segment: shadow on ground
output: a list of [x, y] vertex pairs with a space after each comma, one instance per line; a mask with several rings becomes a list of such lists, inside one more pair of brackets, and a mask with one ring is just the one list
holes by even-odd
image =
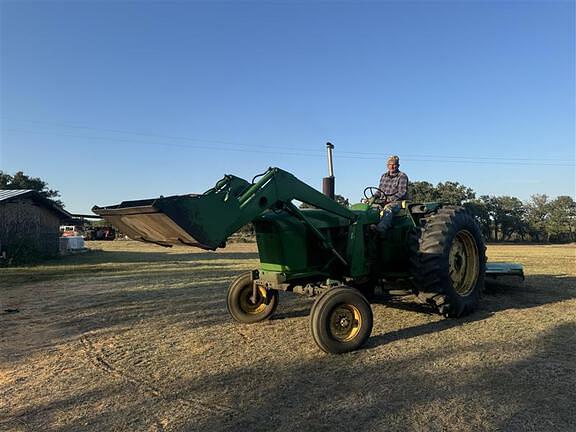
[[[372, 348], [398, 340], [411, 338], [431, 333], [435, 333], [472, 322], [481, 321], [491, 317], [494, 313], [510, 309], [526, 309], [564, 301], [576, 298], [576, 278], [571, 276], [535, 275], [527, 276], [523, 284], [515, 285], [491, 284], [490, 288], [484, 295], [476, 312], [466, 317], [455, 319], [444, 319], [440, 321], [420, 325], [380, 335], [372, 335], [365, 347]], [[395, 299], [385, 296], [377, 296], [372, 303], [385, 305], [385, 306], [427, 315], [436, 314], [435, 310], [428, 305], [417, 303], [413, 296]]]
[[[293, 359], [267, 365], [265, 377], [261, 366], [253, 365], [225, 373], [209, 374], [196, 380], [179, 382], [177, 388], [166, 389], [167, 398], [151, 398], [140, 404], [130, 403], [117, 410], [111, 407], [98, 415], [87, 412], [84, 417], [57, 429], [62, 432], [93, 430], [116, 430], [123, 427], [142, 429], [157, 425], [157, 419], [169, 415], [169, 431], [286, 431], [303, 430], [326, 431], [383, 431], [412, 430], [475, 431], [576, 430], [576, 413], [573, 408], [572, 392], [576, 384], [576, 369], [572, 361], [574, 353], [573, 347], [576, 343], [576, 324], [561, 324], [542, 337], [533, 340], [531, 355], [509, 361], [459, 366], [452, 375], [434, 368], [434, 364], [454, 355], [456, 350], [449, 347], [379, 362], [359, 361], [358, 353], [309, 359]], [[235, 401], [229, 412], [210, 412], [210, 406], [198, 403], [196, 414], [193, 409], [176, 412], [170, 407], [182, 401], [196, 401], [199, 395], [219, 395], [220, 400]], [[468, 355], [478, 357], [508, 349], [503, 343], [486, 342], [468, 347]], [[24, 413], [19, 417], [29, 425], [41, 425], [45, 414], [52, 406], [41, 406]], [[72, 404], [71, 400], [50, 404], [64, 410]], [[116, 391], [104, 388], [103, 392]]]
[[[308, 430], [329, 430], [335, 427], [339, 430], [386, 430], [388, 427], [414, 430], [424, 426], [432, 430], [446, 430], [448, 424], [452, 423], [452, 430], [482, 429], [511, 430], [549, 430], [549, 425], [554, 425], [554, 430], [574, 430], [576, 419], [571, 396], [576, 380], [574, 364], [570, 361], [575, 349], [565, 350], [567, 340], [575, 344], [576, 324], [564, 324], [535, 342], [534, 353], [531, 357], [497, 367], [481, 368], [468, 374], [449, 376], [426, 372], [432, 363], [444, 359], [451, 349], [418, 355], [407, 360], [392, 360], [384, 364], [366, 367], [365, 363], [354, 364], [354, 354], [343, 356], [343, 368], [325, 368], [323, 360], [302, 363], [296, 362], [271, 382], [265, 398], [259, 398], [255, 391], [262, 392], [262, 388], [247, 388], [245, 383], [253, 380], [261, 384], [260, 371], [250, 369], [200, 382], [190, 383], [189, 391], [193, 392], [226, 383], [237, 390], [237, 398], [259, 402], [243, 405], [241, 417], [226, 422], [217, 418], [208, 419], [202, 427], [206, 430], [269, 430], [270, 424], [274, 424], [276, 430], [300, 430], [299, 425]], [[423, 407], [429, 404], [437, 405], [437, 411], [417, 418], [408, 407]], [[486, 418], [478, 418], [467, 410], [466, 400], [474, 405], [484, 405]], [[499, 348], [487, 343], [470, 348], [478, 355]], [[270, 414], [268, 426], [255, 421], [263, 411]], [[500, 413], [501, 409], [512, 405], [513, 409]]]

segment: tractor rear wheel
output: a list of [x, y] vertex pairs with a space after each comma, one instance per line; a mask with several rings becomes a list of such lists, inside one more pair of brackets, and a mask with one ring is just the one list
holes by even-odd
[[310, 320], [311, 333], [316, 344], [326, 353], [340, 354], [358, 349], [369, 337], [372, 329], [373, 319], [372, 311], [369, 303], [366, 299], [358, 290], [348, 287], [331, 288], [318, 298], [311, 309]]
[[462, 207], [446, 206], [424, 219], [422, 228], [413, 236], [412, 243], [411, 270], [415, 287], [415, 292], [420, 300], [433, 305], [446, 317], [459, 317], [472, 313], [477, 307], [484, 288], [484, 278], [486, 266], [486, 247], [480, 230], [473, 216]]
[[230, 314], [235, 320], [241, 323], [254, 323], [268, 319], [275, 311], [277, 307], [279, 299], [278, 291], [274, 290], [269, 290], [259, 286], [256, 292], [256, 298], [253, 298], [253, 288], [252, 284], [251, 273], [246, 273], [239, 276], [230, 284], [227, 295], [227, 307]]

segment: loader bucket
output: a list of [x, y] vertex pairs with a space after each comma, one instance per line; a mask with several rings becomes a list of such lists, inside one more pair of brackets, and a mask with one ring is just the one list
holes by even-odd
[[234, 231], [240, 215], [240, 205], [236, 195], [249, 184], [245, 181], [238, 179], [229, 180], [221, 190], [213, 189], [203, 194], [190, 194], [135, 201], [125, 201], [120, 204], [106, 207], [93, 207], [92, 211], [105, 219], [132, 239], [166, 246], [179, 245], [188, 245], [213, 250], [223, 245], [228, 235]]
[[187, 232], [183, 229], [168, 216], [155, 206], [158, 200], [152, 199], [151, 200], [131, 201], [122, 202], [121, 204], [108, 207], [93, 207], [93, 212], [103, 217], [109, 222], [132, 239], [137, 240], [154, 243], [165, 246], [171, 246], [174, 244], [188, 244], [201, 247], [206, 247], [203, 243]]

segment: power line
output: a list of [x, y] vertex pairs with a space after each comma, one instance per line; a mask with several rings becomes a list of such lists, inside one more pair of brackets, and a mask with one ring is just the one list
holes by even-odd
[[[225, 145], [241, 146], [261, 148], [264, 147], [275, 148], [279, 149], [284, 147], [281, 146], [259, 145], [249, 144], [220, 140], [197, 138], [148, 133], [115, 129], [94, 127], [75, 125], [64, 123], [54, 123], [32, 120], [12, 120], [13, 121], [42, 124], [51, 126], [90, 130], [110, 132], [148, 137], [197, 142], [201, 142]], [[298, 150], [310, 150], [305, 148], [295, 148]], [[11, 120], [6, 117], [0, 117], [4, 119]]]
[[[103, 141], [108, 142], [112, 141], [130, 143], [181, 148], [239, 152], [262, 153], [267, 154], [315, 157], [325, 157], [324, 152], [308, 149], [309, 153], [282, 151], [273, 151], [231, 148], [173, 143], [147, 141], [119, 138], [89, 136], [83, 135], [64, 134], [56, 132], [36, 131], [8, 128], [4, 131], [12, 132], [45, 135], [52, 135], [73, 138]], [[521, 159], [508, 159], [478, 160], [471, 157], [467, 157], [460, 159], [450, 159], [458, 156], [434, 156], [428, 155], [416, 156], [405, 155], [402, 159], [407, 161], [422, 162], [445, 163], [453, 163], [483, 165], [509, 165], [513, 163], [517, 165], [560, 166], [572, 167], [575, 164], [565, 163], [553, 163], [531, 162]], [[375, 157], [361, 156], [353, 156], [340, 155], [339, 158], [348, 159], [373, 160]], [[375, 153], [357, 153], [366, 155], [371, 154], [384, 156], [386, 155]], [[338, 152], [347, 154], [351, 152]]]
[[80, 135], [65, 134], [53, 132], [23, 130], [17, 129], [5, 129], [6, 131], [24, 133], [44, 135], [46, 134], [51, 135], [73, 138], [85, 139], [103, 141], [110, 141], [163, 146], [194, 149], [219, 150], [224, 151], [247, 152], [273, 154], [280, 154], [302, 156], [323, 156], [319, 153], [315, 154], [309, 154], [293, 152], [285, 152], [258, 150], [226, 148], [210, 146], [195, 145], [191, 145], [174, 143], [158, 142], [137, 140], [120, 138], [101, 137]]
[[[284, 149], [284, 146], [276, 146], [263, 144], [259, 145], [219, 140], [167, 135], [98, 127], [79, 125], [68, 123], [49, 122], [36, 120], [26, 120], [12, 119], [4, 116], [0, 116], [1, 119], [19, 122], [41, 124], [68, 128], [101, 131], [164, 139], [216, 144], [228, 146], [256, 148]], [[403, 159], [408, 160], [407, 158], [423, 158], [441, 161], [445, 159], [460, 160], [464, 160], [475, 162], [480, 160], [514, 162], [518, 161], [527, 162], [533, 161], [558, 162], [566, 162], [566, 158], [528, 158], [516, 157], [512, 158], [497, 156], [469, 156], [417, 154], [409, 154], [403, 153]], [[344, 150], [340, 150], [338, 155], [365, 156], [372, 156], [385, 158], [389, 155], [381, 152], [352, 152]], [[291, 146], [292, 150], [316, 153], [317, 150], [307, 148]], [[55, 132], [46, 132], [44, 133], [55, 134]], [[113, 138], [102, 138], [110, 140]], [[561, 164], [558, 166], [563, 166], [566, 164]], [[573, 163], [567, 166], [574, 165]]]
[[[74, 125], [70, 123], [62, 123], [48, 122], [36, 120], [21, 120], [0, 116], [0, 118], [7, 120], [28, 123], [42, 124], [68, 128], [92, 130], [134, 135], [148, 137], [190, 141], [195, 142], [201, 142], [224, 145], [233, 146], [251, 147], [260, 149], [264, 148], [279, 149], [285, 148], [280, 146], [247, 144], [229, 141], [188, 137], [165, 135], [132, 131], [79, 125]], [[403, 158], [411, 157], [422, 158], [430, 158], [434, 160], [451, 159], [463, 159], [473, 161], [483, 160], [520, 161], [535, 161], [558, 162], [565, 162], [567, 158], [522, 158], [516, 157], [512, 158], [497, 156], [460, 156], [450, 155], [408, 154], [404, 153]], [[373, 156], [385, 158], [389, 154], [378, 152], [350, 152], [342, 149], [339, 154], [346, 154], [356, 156]], [[290, 147], [296, 151], [316, 152], [308, 148], [298, 147]]]

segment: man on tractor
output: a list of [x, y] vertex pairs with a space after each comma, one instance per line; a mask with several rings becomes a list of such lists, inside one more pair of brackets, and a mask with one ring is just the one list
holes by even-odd
[[376, 225], [371, 225], [371, 229], [379, 232], [382, 236], [390, 228], [394, 214], [398, 213], [401, 207], [401, 201], [406, 199], [407, 193], [408, 179], [407, 175], [399, 170], [399, 157], [395, 155], [389, 157], [387, 161], [387, 167], [388, 171], [384, 173], [381, 177], [378, 189], [374, 195], [376, 199], [376, 203], [380, 204], [383, 208], [380, 222]]

